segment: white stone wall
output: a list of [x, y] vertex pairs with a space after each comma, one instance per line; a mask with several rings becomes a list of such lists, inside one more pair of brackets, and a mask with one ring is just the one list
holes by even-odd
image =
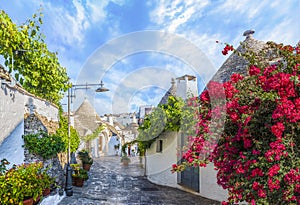
[[188, 80], [188, 76], [187, 78], [186, 76], [184, 80], [180, 79], [177, 79], [176, 92], [176, 96], [180, 97], [185, 100], [186, 99], [191, 97], [198, 96], [198, 95], [197, 79], [196, 78], [192, 80]]
[[[173, 132], [174, 133], [166, 133], [161, 136], [151, 145], [150, 149], [147, 149], [146, 158], [146, 173], [148, 180], [156, 184], [168, 186], [181, 189], [187, 191], [197, 194], [201, 196], [219, 201], [226, 200], [228, 196], [227, 191], [217, 184], [216, 171], [213, 166], [213, 164], [208, 164], [207, 167], [200, 168], [200, 175], [199, 179], [200, 187], [199, 193], [196, 193], [184, 187], [177, 184], [177, 173], [172, 174], [171, 172], [172, 164], [176, 164], [178, 159], [177, 151], [179, 139], [180, 136]], [[163, 140], [163, 151], [160, 153], [156, 152], [156, 146], [158, 140]]]
[[177, 132], [171, 132], [169, 133], [165, 133], [160, 137], [156, 140], [163, 140], [163, 148], [162, 152], [156, 152], [157, 141], [155, 141], [147, 151], [146, 160], [146, 172], [148, 179], [152, 182], [157, 184], [170, 186], [173, 187], [180, 187], [177, 183], [177, 173], [172, 174], [171, 169], [173, 164], [177, 164], [177, 150], [176, 152], [177, 144]]
[[7, 85], [4, 89], [0, 87], [0, 121], [1, 119], [0, 128], [1, 132], [0, 133], [0, 145], [7, 136], [8, 136], [12, 133], [14, 132], [14, 131], [19, 125], [24, 124], [24, 95], [16, 90], [17, 89], [10, 89]]
[[24, 153], [24, 148], [22, 147], [24, 144], [24, 140], [23, 142], [22, 136], [24, 133], [24, 121], [18, 125], [8, 137], [6, 137], [2, 143], [0, 145], [0, 160], [5, 158], [6, 159], [11, 163], [8, 167], [10, 167], [14, 164], [19, 164], [23, 163], [25, 158]]
[[227, 191], [217, 184], [217, 172], [218, 171], [214, 170], [214, 166], [213, 163], [211, 163], [206, 166], [208, 167], [201, 167], [200, 170], [200, 192], [201, 196], [220, 201], [226, 201], [227, 197], [228, 199], [228, 195]]
[[44, 116], [48, 118], [48, 120], [56, 121], [60, 120], [58, 118], [58, 108], [52, 104], [42, 99], [29, 94], [25, 94], [24, 97], [24, 112], [29, 114], [38, 113], [39, 115]]
[[50, 120], [54, 121], [58, 121], [58, 108], [47, 102], [28, 93], [21, 88], [20, 87], [12, 88], [8, 86], [0, 87], [0, 159], [6, 158], [11, 164], [20, 164], [24, 162], [24, 150], [22, 146], [24, 143], [22, 137], [24, 133], [24, 116], [27, 112], [30, 114], [34, 112], [38, 114], [46, 117]]
[[188, 81], [187, 86], [187, 98], [194, 97], [194, 96], [198, 96], [198, 90], [197, 83], [197, 79], [193, 80]]
[[14, 164], [19, 164], [23, 162], [25, 157], [24, 156], [23, 141], [22, 136], [24, 133], [24, 95], [17, 90], [6, 86], [1, 88], [0, 89], [0, 148], [0, 160], [5, 158], [11, 163], [9, 167], [10, 167]]
[[181, 97], [183, 99], [187, 99], [187, 93], [188, 81], [186, 80], [177, 80], [176, 96]]

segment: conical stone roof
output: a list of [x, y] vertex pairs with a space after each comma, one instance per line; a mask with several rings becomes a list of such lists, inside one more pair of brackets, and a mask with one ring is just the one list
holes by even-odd
[[[234, 53], [232, 53], [229, 57], [219, 69], [216, 73], [212, 78], [211, 80], [214, 81], [220, 82], [224, 82], [229, 80], [231, 75], [235, 73], [238, 73], [246, 75], [247, 74], [248, 62], [242, 57]], [[257, 54], [263, 49], [268, 47], [268, 46], [265, 42], [254, 39], [252, 35], [255, 31], [249, 30], [244, 32], [244, 36], [246, 36], [246, 38], [236, 50], [239, 52], [244, 53], [245, 49], [250, 50]]]
[[97, 122], [101, 121], [100, 117], [99, 116], [96, 112], [94, 108], [87, 99], [85, 99], [78, 109], [75, 111], [74, 116], [74, 124], [75, 128], [78, 132], [80, 136], [85, 136], [85, 134], [90, 130], [92, 133], [99, 125], [99, 123]]
[[165, 94], [162, 98], [160, 102], [159, 101], [159, 105], [166, 104], [167, 104], [169, 96], [176, 96], [176, 90], [177, 90], [176, 86], [175, 79], [172, 78], [171, 84], [172, 84], [170, 88]]

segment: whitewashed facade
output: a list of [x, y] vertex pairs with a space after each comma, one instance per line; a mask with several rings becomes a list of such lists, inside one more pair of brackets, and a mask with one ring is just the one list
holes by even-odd
[[[211, 164], [204, 168], [199, 169], [196, 174], [197, 175], [195, 184], [197, 184], [197, 192], [183, 183], [182, 173], [172, 173], [171, 170], [173, 164], [177, 164], [181, 158], [178, 150], [183, 146], [181, 136], [181, 134], [177, 132], [167, 132], [160, 135], [146, 152], [146, 173], [148, 180], [156, 184], [178, 188], [187, 191], [215, 200], [222, 201], [227, 199], [227, 191], [217, 184], [216, 172]], [[166, 94], [161, 101], [161, 103], [166, 103], [169, 96], [174, 95], [182, 98], [185, 100], [191, 97], [198, 95], [197, 82], [196, 76], [186, 75], [175, 79], [176, 81], [172, 80], [172, 85], [170, 89]]]
[[[228, 196], [227, 191], [217, 184], [216, 171], [213, 166], [213, 164], [208, 164], [207, 167], [200, 168], [199, 173], [199, 191], [197, 192], [194, 191], [185, 186], [180, 185], [180, 173], [171, 173], [172, 165], [177, 163], [180, 159], [179, 155], [177, 150], [181, 147], [181, 140], [180, 133], [174, 132], [167, 132], [169, 133], [164, 133], [151, 145], [150, 149], [147, 149], [146, 158], [146, 173], [148, 180], [156, 184], [177, 188], [200, 195], [204, 197], [220, 201], [226, 200]], [[160, 151], [159, 148], [162, 141], [162, 148]]]
[[22, 135], [24, 135], [24, 119], [26, 115], [32, 114], [36, 114], [47, 118], [48, 121], [58, 122], [58, 108], [54, 105], [42, 99], [31, 94], [26, 91], [19, 85], [11, 81], [14, 81], [1, 66], [0, 69], [0, 131], [0, 160], [6, 158], [11, 164], [19, 164], [23, 163], [25, 158], [24, 153], [23, 143]]

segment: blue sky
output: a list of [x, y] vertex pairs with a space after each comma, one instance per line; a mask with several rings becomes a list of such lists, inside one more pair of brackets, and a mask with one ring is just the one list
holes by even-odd
[[[50, 50], [58, 52], [61, 65], [67, 68], [67, 72], [74, 84], [85, 83], [97, 83], [102, 79], [106, 88], [110, 88], [109, 92], [96, 94], [91, 90], [76, 90], [76, 97], [73, 109], [77, 108], [84, 98], [88, 98], [95, 107], [99, 114], [137, 111], [139, 105], [157, 105], [163, 95], [170, 86], [171, 78], [189, 74], [198, 75], [200, 90], [226, 59], [221, 53], [222, 45], [216, 44], [216, 40], [231, 43], [236, 47], [244, 40], [243, 31], [250, 29], [256, 30], [254, 37], [259, 40], [266, 41], [272, 40], [276, 42], [295, 45], [300, 39], [300, 0], [294, 0], [174, 0], [69, 0], [46, 0], [42, 1], [34, 0], [0, 0], [0, 8], [6, 11], [15, 23], [20, 25], [42, 6], [44, 16], [44, 22], [42, 29]], [[200, 52], [196, 53], [195, 46]], [[61, 102], [66, 103], [65, 99]], [[211, 65], [206, 61], [210, 61]]]

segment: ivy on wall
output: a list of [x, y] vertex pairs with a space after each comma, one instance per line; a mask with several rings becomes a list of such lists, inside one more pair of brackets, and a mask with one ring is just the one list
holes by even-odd
[[46, 160], [56, 156], [60, 152], [64, 151], [66, 145], [65, 144], [61, 137], [57, 135], [49, 135], [45, 132], [40, 132], [42, 133], [24, 135], [23, 137], [24, 141], [24, 147], [28, 149], [30, 153], [35, 154], [42, 157], [42, 158]]
[[141, 152], [145, 152], [146, 149], [150, 148], [151, 144], [155, 141], [156, 138], [160, 136], [161, 133], [169, 131], [176, 131], [176, 132], [180, 131], [187, 135], [195, 133], [195, 126], [197, 118], [196, 117], [196, 112], [198, 108], [194, 105], [190, 104], [197, 102], [197, 98], [190, 98], [193, 99], [186, 102], [182, 99], [178, 97], [169, 96], [167, 104], [163, 104], [154, 109], [152, 113], [146, 116], [142, 125], [138, 128], [139, 134], [137, 141], [139, 144], [139, 148]]
[[[61, 107], [59, 109], [59, 127], [56, 132], [57, 135], [61, 136], [61, 137], [65, 144], [65, 151], [69, 150], [68, 149], [68, 119], [64, 116], [62, 115], [63, 111]], [[70, 130], [70, 151], [75, 153], [78, 148], [80, 142], [80, 138], [78, 133], [71, 125]]]

